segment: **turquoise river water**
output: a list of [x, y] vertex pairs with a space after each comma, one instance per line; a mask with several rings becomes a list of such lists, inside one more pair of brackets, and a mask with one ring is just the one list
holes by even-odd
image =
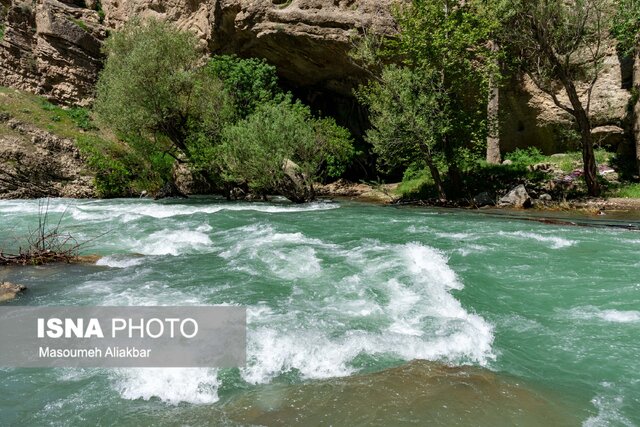
[[[99, 201], [51, 200], [50, 215], [56, 220], [64, 213], [60, 227], [81, 241], [95, 238], [83, 252], [104, 256], [96, 265], [63, 265], [0, 269], [0, 279], [25, 284], [30, 289], [9, 305], [240, 305], [248, 307], [247, 366], [240, 369], [0, 369], [0, 425], [477, 425], [486, 426], [515, 425], [640, 426], [640, 233], [616, 228], [552, 225], [510, 217], [461, 211], [388, 207], [337, 201], [297, 206], [280, 201], [254, 204], [199, 198], [186, 201], [112, 200]], [[38, 201], [0, 201], [0, 248], [11, 249], [37, 223]], [[0, 343], [3, 351], [9, 351], [11, 343]], [[637, 227], [640, 221], [626, 220]]]

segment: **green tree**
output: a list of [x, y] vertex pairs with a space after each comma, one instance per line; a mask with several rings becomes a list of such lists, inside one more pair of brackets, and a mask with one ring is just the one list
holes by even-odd
[[101, 119], [121, 134], [147, 137], [156, 144], [149, 148], [161, 147], [164, 139], [170, 141], [169, 153], [179, 159], [189, 152], [187, 141], [192, 133], [196, 132], [214, 140], [230, 117], [231, 109], [221, 81], [201, 67], [201, 54], [194, 34], [177, 30], [171, 24], [154, 20], [141, 21], [133, 20], [106, 40], [104, 47], [107, 59], [98, 81], [95, 109]]
[[[584, 176], [589, 194], [593, 196], [599, 195], [601, 190], [597, 178], [597, 171], [594, 153], [590, 110], [592, 90], [599, 76], [609, 43], [608, 35], [611, 28], [612, 6], [610, 0], [514, 0], [511, 5], [513, 17], [506, 29], [506, 40], [509, 44], [511, 51], [519, 60], [522, 70], [526, 72], [539, 89], [546, 93], [553, 101], [555, 105], [573, 117], [580, 134], [584, 167]], [[558, 94], [559, 86], [564, 93]]]
[[[325, 174], [336, 176], [342, 173], [353, 153], [350, 135], [345, 129], [338, 127], [332, 119], [317, 119], [312, 116], [309, 108], [298, 102], [292, 102], [290, 97], [286, 97], [283, 101], [266, 103], [258, 106], [255, 112], [237, 123], [224, 129], [221, 143], [216, 149], [216, 157], [226, 181], [239, 184], [246, 183], [253, 192], [264, 195], [273, 191], [279, 192], [294, 202], [304, 202], [313, 198], [312, 182]], [[287, 188], [288, 165], [290, 160], [296, 164], [306, 187], [311, 190], [296, 195]]]
[[[377, 63], [382, 59], [400, 64], [402, 68], [382, 67], [381, 76], [374, 71], [373, 83], [360, 96], [371, 108], [373, 122], [380, 124], [366, 135], [384, 161], [390, 164], [403, 164], [404, 158], [393, 159], [392, 153], [400, 153], [398, 138], [386, 142], [380, 138], [382, 134], [406, 135], [406, 124], [413, 121], [413, 116], [422, 123], [411, 131], [420, 136], [420, 143], [428, 146], [431, 160], [425, 159], [436, 183], [440, 197], [445, 199], [446, 195], [433, 156], [443, 152], [448, 168], [448, 175], [453, 191], [461, 191], [459, 167], [460, 150], [482, 148], [486, 142], [486, 130], [488, 87], [490, 80], [497, 81], [499, 74], [496, 58], [498, 52], [489, 45], [499, 24], [489, 9], [481, 1], [415, 0], [409, 4], [397, 6], [395, 14], [399, 29], [397, 37], [378, 43], [366, 37], [356, 53], [356, 58], [370, 60], [364, 64], [371, 70], [380, 69]], [[395, 119], [381, 108], [389, 108], [396, 113], [401, 113], [401, 118]], [[395, 105], [391, 100], [401, 94], [405, 105]], [[402, 83], [409, 83], [413, 94], [403, 92]], [[380, 126], [392, 126], [398, 126], [398, 129], [384, 129]], [[410, 153], [416, 147], [407, 140]], [[393, 147], [384, 155], [386, 143]], [[441, 125], [432, 122], [431, 117], [437, 117]], [[423, 129], [428, 129], [433, 135], [425, 135]], [[424, 148], [419, 151], [426, 155]]]
[[260, 105], [283, 96], [282, 92], [278, 85], [278, 80], [275, 67], [267, 63], [264, 59], [252, 58], [245, 59], [230, 55], [221, 55], [212, 57], [207, 66], [207, 70], [215, 77], [222, 81], [225, 89], [232, 98], [236, 114], [241, 118], [245, 118], [254, 111]]
[[380, 78], [359, 91], [359, 99], [369, 108], [372, 127], [367, 133], [367, 140], [373, 145], [374, 150], [385, 164], [395, 167], [400, 166], [407, 168], [418, 159], [423, 159], [429, 169], [436, 186], [440, 198], [444, 200], [447, 198], [440, 172], [435, 161], [435, 150], [440, 139], [447, 134], [450, 124], [447, 112], [446, 95], [441, 87], [438, 73], [434, 71], [414, 70], [409, 68], [392, 65], [384, 68]]

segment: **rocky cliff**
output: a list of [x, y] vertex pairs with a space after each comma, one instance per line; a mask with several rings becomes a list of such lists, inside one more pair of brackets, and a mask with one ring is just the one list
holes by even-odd
[[[175, 22], [178, 27], [196, 32], [209, 52], [228, 53], [265, 58], [277, 66], [283, 82], [321, 110], [341, 116], [341, 121], [356, 130], [361, 130], [365, 118], [351, 98], [352, 90], [364, 78], [361, 70], [349, 59], [348, 54], [354, 36], [363, 30], [387, 33], [393, 32], [394, 24], [390, 12], [391, 0], [88, 0], [41, 0], [19, 1], [0, 0], [4, 6], [5, 33], [0, 45], [0, 84], [29, 90], [65, 103], [87, 104], [91, 102], [92, 90], [101, 63], [100, 46], [109, 29], [117, 28], [133, 16], [154, 17]], [[502, 125], [502, 144], [505, 149], [535, 145], [550, 154], [570, 147], [574, 142], [565, 135], [569, 118], [525, 79], [513, 82], [501, 93], [502, 111], [507, 118]], [[620, 142], [632, 136], [634, 125], [629, 107], [632, 75], [630, 64], [621, 64], [613, 51], [593, 94], [594, 131], [604, 145], [609, 144], [622, 150], [631, 148]]]

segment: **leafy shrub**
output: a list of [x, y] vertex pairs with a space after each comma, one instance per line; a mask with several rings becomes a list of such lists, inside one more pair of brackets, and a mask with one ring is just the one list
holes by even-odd
[[277, 190], [284, 177], [283, 165], [286, 159], [294, 161], [311, 180], [326, 174], [335, 176], [343, 171], [353, 155], [353, 148], [348, 132], [336, 125], [332, 119], [314, 119], [308, 107], [293, 101], [288, 97], [281, 102], [260, 105], [253, 114], [235, 124], [224, 128], [222, 142], [215, 150], [218, 158], [223, 179], [228, 182], [245, 183], [255, 192], [262, 193]]

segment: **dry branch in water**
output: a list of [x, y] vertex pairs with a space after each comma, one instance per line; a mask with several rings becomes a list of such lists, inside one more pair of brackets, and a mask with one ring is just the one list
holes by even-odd
[[26, 248], [19, 247], [17, 254], [9, 253], [3, 253], [0, 249], [0, 265], [39, 265], [60, 262], [64, 262], [68, 263], [78, 258], [79, 250], [86, 242], [79, 243], [68, 233], [60, 232], [60, 226], [61, 222], [64, 217], [66, 210], [62, 214], [55, 225], [49, 226], [49, 198], [45, 202], [40, 200], [38, 208], [38, 226], [35, 230], [31, 230], [26, 239]]

